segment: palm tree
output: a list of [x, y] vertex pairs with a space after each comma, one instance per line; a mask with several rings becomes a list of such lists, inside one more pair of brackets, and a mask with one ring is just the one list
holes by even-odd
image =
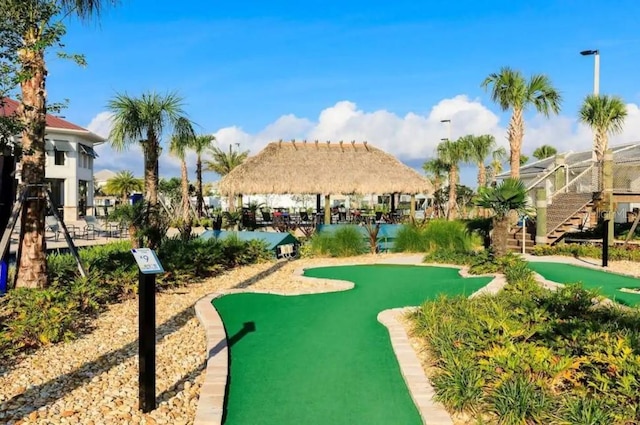
[[491, 183], [494, 184], [497, 179], [497, 175], [501, 173], [503, 169], [503, 164], [506, 158], [506, 149], [503, 147], [499, 147], [492, 152], [491, 157], [492, 155], [492, 160], [489, 166], [491, 169]]
[[[449, 168], [448, 165], [438, 158], [433, 158], [426, 161], [423, 165], [423, 169], [429, 178], [433, 186], [433, 193], [435, 194], [439, 193], [444, 179]], [[441, 202], [435, 202], [440, 200], [440, 197], [434, 197], [434, 211], [436, 217], [440, 217], [440, 213], [443, 208]]]
[[223, 177], [244, 161], [248, 157], [249, 151], [240, 152], [239, 150], [234, 150], [230, 143], [228, 152], [223, 151], [220, 147], [216, 146], [211, 147], [208, 152], [213, 158], [205, 161], [205, 166], [207, 171], [212, 171]]
[[529, 156], [522, 154], [521, 154], [519, 158], [519, 162], [520, 166], [522, 166], [526, 164], [529, 160], [530, 159]]
[[118, 172], [114, 177], [108, 179], [104, 187], [104, 192], [109, 195], [119, 196], [123, 204], [125, 204], [129, 195], [136, 191], [142, 191], [143, 187], [143, 183], [141, 179], [135, 178], [133, 172], [126, 170]]
[[447, 212], [447, 219], [454, 220], [456, 216], [458, 173], [458, 167], [461, 162], [467, 162], [470, 157], [470, 148], [466, 139], [462, 138], [455, 141], [447, 140], [442, 142], [437, 146], [438, 158], [447, 165], [449, 176], [448, 180], [449, 188], [449, 196]]
[[594, 133], [594, 150], [597, 162], [603, 161], [605, 151], [608, 149], [608, 135], [622, 133], [624, 122], [627, 115], [627, 109], [622, 99], [616, 96], [600, 95], [589, 95], [585, 99], [579, 112], [579, 117], [580, 121], [590, 126]]
[[537, 159], [540, 160], [555, 156], [557, 154], [557, 150], [555, 147], [548, 145], [545, 144], [535, 149], [532, 155]]
[[186, 160], [186, 153], [187, 149], [192, 147], [195, 139], [190, 137], [182, 137], [179, 135], [173, 135], [171, 139], [170, 148], [170, 153], [180, 159], [181, 165], [181, 193], [182, 221], [179, 229], [183, 240], [189, 240], [191, 233], [192, 225], [191, 208], [189, 192], [189, 187], [188, 172]]
[[496, 143], [494, 136], [486, 134], [488, 135], [475, 136], [469, 135], [464, 137], [469, 147], [470, 160], [476, 163], [478, 167], [478, 176], [477, 174], [478, 187], [482, 187], [486, 186], [486, 172], [485, 161], [495, 147]]
[[481, 188], [476, 199], [476, 205], [483, 208], [492, 210], [494, 213], [493, 220], [493, 228], [491, 236], [491, 245], [495, 255], [500, 256], [506, 254], [508, 250], [507, 246], [509, 234], [509, 213], [514, 210], [521, 214], [527, 214], [526, 188], [523, 182], [519, 179], [507, 178], [495, 187], [489, 187]]
[[20, 254], [17, 267], [16, 287], [43, 288], [48, 284], [44, 236], [45, 212], [45, 202], [40, 201], [42, 193], [40, 188], [45, 182], [45, 135], [47, 107], [46, 102], [46, 83], [47, 71], [45, 55], [50, 48], [59, 46], [65, 31], [64, 25], [58, 20], [62, 17], [73, 15], [86, 19], [97, 14], [104, 4], [113, 3], [113, 0], [53, 0], [41, 1], [3, 0], [2, 7], [0, 37], [3, 41], [3, 64], [16, 73], [14, 81], [21, 89], [21, 105], [18, 111], [18, 118], [21, 129], [22, 165], [21, 178], [30, 193], [23, 207], [21, 217]]
[[211, 135], [199, 135], [195, 137], [190, 148], [196, 153], [196, 211], [199, 217], [203, 217], [203, 207], [204, 203], [203, 196], [202, 167], [202, 154], [207, 150], [212, 147], [212, 144], [215, 140], [215, 136]]
[[552, 113], [556, 114], [560, 112], [561, 95], [553, 86], [550, 80], [547, 76], [539, 74], [534, 75], [527, 81], [521, 73], [508, 67], [502, 67], [499, 73], [491, 73], [483, 82], [481, 86], [487, 90], [491, 87], [491, 99], [498, 104], [503, 111], [511, 110], [512, 114], [508, 128], [508, 137], [510, 148], [511, 178], [519, 178], [520, 157], [524, 132], [524, 112], [532, 105], [537, 111], [547, 117]]
[[[144, 184], [145, 200], [148, 205], [147, 223], [154, 229], [159, 228], [158, 205], [158, 191], [160, 142], [165, 131], [171, 131], [176, 137], [183, 138], [194, 137], [193, 129], [182, 108], [183, 99], [175, 93], [161, 95], [154, 92], [142, 94], [139, 98], [129, 96], [125, 94], [118, 94], [108, 102], [108, 108], [113, 114], [113, 126], [109, 138], [113, 147], [117, 150], [124, 150], [134, 143], [140, 143], [142, 147], [144, 156]], [[161, 235], [155, 235], [149, 238], [149, 246], [154, 249], [160, 242]]]

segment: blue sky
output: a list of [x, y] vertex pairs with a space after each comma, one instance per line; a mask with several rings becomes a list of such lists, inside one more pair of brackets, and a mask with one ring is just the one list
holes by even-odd
[[[297, 138], [365, 139], [394, 154], [413, 167], [418, 167], [447, 133], [439, 119], [452, 118], [453, 137], [469, 133], [493, 133], [501, 144], [506, 144], [504, 132], [509, 116], [500, 112], [479, 85], [485, 77], [506, 64], [525, 73], [546, 73], [564, 96], [562, 115], [549, 121], [528, 113], [524, 153], [546, 142], [562, 150], [590, 148], [590, 132], [576, 124], [575, 116], [583, 97], [593, 89], [593, 58], [579, 56], [580, 49], [599, 49], [601, 53], [601, 93], [620, 95], [631, 107], [626, 131], [613, 142], [637, 141], [640, 94], [638, 84], [640, 35], [637, 30], [640, 3], [636, 1], [581, 1], [460, 1], [454, 2], [414, 1], [243, 1], [239, 2], [142, 0], [122, 1], [119, 7], [104, 11], [99, 21], [88, 23], [68, 22], [67, 51], [86, 54], [89, 66], [85, 69], [55, 58], [49, 62], [48, 94], [52, 101], [70, 99], [69, 108], [63, 112], [67, 119], [98, 132], [108, 131], [107, 100], [119, 91], [137, 95], [145, 91], [177, 91], [185, 98], [185, 109], [203, 133], [215, 133], [222, 144], [236, 142], [256, 153], [269, 140]], [[142, 170], [139, 155], [119, 155], [104, 147], [95, 168]], [[163, 158], [161, 174], [178, 175], [175, 161], [170, 158]], [[475, 171], [470, 169], [463, 174], [463, 182], [473, 183]]]

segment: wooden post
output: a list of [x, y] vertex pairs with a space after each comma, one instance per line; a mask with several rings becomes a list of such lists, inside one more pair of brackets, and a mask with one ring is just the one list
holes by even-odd
[[536, 191], [536, 231], [535, 244], [547, 245], [547, 211], [546, 188], [537, 188]]
[[241, 212], [242, 212], [243, 204], [243, 196], [242, 194], [238, 194], [237, 197], [237, 210]]
[[390, 209], [390, 213], [393, 214], [396, 212], [396, 206], [395, 197], [395, 193], [391, 193]]
[[410, 198], [410, 216], [412, 220], [415, 219], [416, 205], [416, 198], [415, 194], [412, 194]]
[[316, 214], [319, 214], [321, 210], [321, 194], [317, 194], [316, 197]]
[[[554, 174], [554, 192], [557, 192], [557, 190], [565, 186], [566, 182], [566, 175], [567, 175], [565, 167], [561, 167], [556, 170]], [[554, 159], [554, 164], [557, 166], [564, 165], [566, 162], [565, 156], [562, 154], [557, 154]]]
[[331, 223], [331, 212], [330, 195], [325, 195], [325, 203], [324, 220], [324, 224], [326, 225], [330, 225]]

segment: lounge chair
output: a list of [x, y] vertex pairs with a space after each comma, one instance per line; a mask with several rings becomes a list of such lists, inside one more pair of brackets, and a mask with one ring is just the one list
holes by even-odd
[[87, 239], [95, 239], [96, 235], [99, 237], [101, 234], [107, 238], [112, 237], [118, 230], [118, 228], [112, 225], [106, 225], [100, 222], [96, 217], [92, 216], [86, 216], [82, 218], [86, 224], [83, 230], [83, 236]]
[[62, 229], [61, 229], [57, 220], [54, 216], [46, 216], [45, 221], [45, 231], [49, 231], [53, 233], [54, 235], [54, 240], [57, 241], [59, 240], [59, 236], [62, 232]]

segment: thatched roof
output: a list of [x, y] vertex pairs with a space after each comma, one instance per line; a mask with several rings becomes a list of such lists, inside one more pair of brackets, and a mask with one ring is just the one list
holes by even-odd
[[217, 190], [224, 195], [249, 194], [383, 194], [398, 193], [407, 194], [432, 193], [432, 186], [424, 177], [389, 154], [366, 143], [347, 142], [343, 143], [294, 141], [270, 143], [258, 154], [249, 158], [220, 180]]

